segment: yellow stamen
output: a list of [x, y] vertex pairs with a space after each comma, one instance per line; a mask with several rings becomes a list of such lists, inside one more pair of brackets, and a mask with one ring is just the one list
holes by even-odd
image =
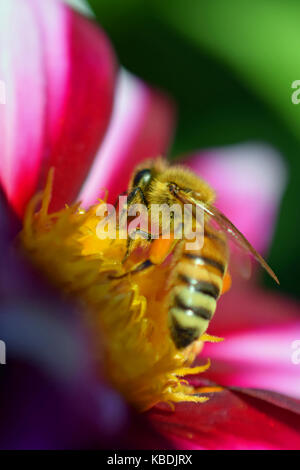
[[[80, 209], [79, 204], [68, 207], [54, 214], [48, 212], [52, 190], [53, 172], [51, 170], [44, 193], [35, 196], [27, 207], [23, 229], [19, 236], [21, 245], [33, 263], [47, 275], [50, 280], [68, 294], [84, 302], [87, 319], [95, 335], [95, 347], [111, 383], [124, 394], [128, 401], [140, 410], [146, 410], [158, 402], [163, 401], [170, 404], [181, 401], [204, 402], [209, 398], [201, 395], [181, 377], [204, 372], [210, 364], [193, 368], [189, 367], [203, 346], [203, 341], [217, 341], [222, 340], [205, 334], [200, 340], [184, 350], [178, 351], [171, 340], [167, 323], [167, 286], [172, 267], [166, 263], [141, 272], [118, 279], [112, 279], [125, 273], [125, 269], [122, 260], [126, 251], [126, 240], [120, 239], [112, 240], [108, 239], [102, 240], [97, 237], [96, 228], [101, 219], [96, 214], [98, 208], [106, 202], [102, 201], [86, 210]], [[132, 265], [137, 262], [133, 253]]]

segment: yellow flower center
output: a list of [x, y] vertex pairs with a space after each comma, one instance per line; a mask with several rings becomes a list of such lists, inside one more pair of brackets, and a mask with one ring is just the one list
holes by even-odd
[[143, 411], [162, 401], [170, 403], [182, 401], [204, 402], [208, 398], [201, 393], [208, 388], [196, 390], [182, 377], [204, 371], [210, 366], [190, 367], [196, 357], [201, 350], [205, 340], [216, 341], [221, 340], [205, 334], [196, 342], [184, 350], [177, 350], [171, 339], [167, 323], [168, 279], [172, 271], [172, 263], [164, 263], [146, 270], [117, 279], [111, 279], [125, 273], [130, 264], [136, 264], [142, 254], [136, 249], [125, 267], [122, 260], [126, 251], [126, 239], [99, 239], [96, 232], [97, 226], [100, 220], [96, 213], [103, 201], [85, 211], [77, 204], [55, 213], [48, 213], [54, 172], [50, 171], [45, 191], [35, 196], [28, 205], [24, 221], [23, 229], [19, 235], [20, 244], [35, 265], [46, 274], [48, 278], [70, 296], [78, 298], [84, 303], [87, 321], [95, 334], [95, 350], [101, 361], [108, 379], [134, 406]]

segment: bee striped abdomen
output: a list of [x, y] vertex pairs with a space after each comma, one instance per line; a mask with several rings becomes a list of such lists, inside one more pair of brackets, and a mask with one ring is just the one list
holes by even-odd
[[200, 337], [206, 330], [215, 312], [217, 301], [222, 290], [223, 280], [227, 267], [227, 246], [225, 240], [211, 230], [208, 237], [205, 233], [204, 239], [204, 243], [201, 251], [188, 251], [185, 245], [180, 259], [177, 264], [171, 286], [169, 309], [169, 324], [173, 341], [178, 349], [184, 348]]

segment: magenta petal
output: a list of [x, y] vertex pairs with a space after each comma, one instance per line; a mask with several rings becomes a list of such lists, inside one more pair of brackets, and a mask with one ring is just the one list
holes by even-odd
[[149, 88], [141, 81], [123, 69], [119, 75], [114, 108], [111, 121], [105, 138], [100, 147], [96, 158], [79, 196], [79, 200], [83, 201], [83, 206], [87, 206], [93, 203], [104, 194], [104, 188], [109, 188], [109, 201], [114, 201], [119, 194], [126, 189], [133, 167], [146, 158], [153, 158], [164, 154], [169, 146], [173, 131], [174, 123], [174, 108], [172, 103], [160, 93]]
[[0, 79], [5, 83], [5, 104], [0, 104], [0, 179], [9, 200], [20, 213], [24, 203], [32, 193], [37, 182], [43, 145], [44, 133], [45, 108], [43, 61], [43, 53], [39, 30], [31, 2], [25, 1], [19, 2], [0, 0], [0, 50], [1, 54], [0, 67]]
[[53, 139], [53, 145], [50, 151], [51, 157], [48, 165], [57, 167], [53, 190], [54, 199], [53, 200], [52, 209], [60, 208], [66, 203], [74, 201], [83, 182], [88, 172], [107, 127], [112, 109], [115, 73], [115, 62], [111, 48], [105, 36], [97, 26], [83, 16], [68, 10], [69, 27], [68, 31], [70, 66], [67, 87], [67, 93], [60, 113], [55, 120], [57, 137]]
[[[231, 386], [263, 388], [287, 394], [291, 396], [300, 397], [300, 305], [279, 295], [268, 294], [258, 289], [233, 290], [219, 300], [219, 310], [210, 325], [209, 332], [226, 338], [222, 343], [205, 345], [202, 356], [210, 357], [212, 361], [211, 367], [206, 374], [210, 379], [222, 385]], [[298, 352], [296, 340], [299, 340]]]
[[22, 215], [25, 205], [39, 186], [44, 184], [50, 166], [56, 167], [54, 187], [53, 208], [61, 207], [65, 204], [74, 200], [81, 186], [108, 124], [112, 106], [115, 72], [115, 59], [107, 39], [95, 24], [58, 1], [41, 2], [36, 0], [24, 0], [20, 3], [0, 0], [0, 48], [1, 52], [0, 79], [4, 81], [6, 86], [6, 105], [0, 105], [0, 128], [2, 137], [0, 143], [1, 164], [0, 169], [1, 181], [10, 202], [18, 213]]
[[220, 208], [249, 240], [258, 251], [262, 252], [266, 250], [272, 236], [275, 219], [278, 208], [285, 185], [286, 177], [286, 170], [280, 157], [276, 151], [267, 145], [250, 143], [232, 146], [222, 149], [215, 149], [194, 155], [184, 162], [211, 184], [216, 191], [217, 195], [216, 205]]
[[233, 391], [225, 390], [211, 395], [210, 400], [202, 404], [182, 403], [176, 406], [175, 412], [171, 411], [168, 407], [161, 405], [154, 408], [147, 414], [149, 418], [157, 430], [167, 437], [180, 449], [230, 449], [234, 450], [249, 449], [269, 450], [274, 449], [300, 449], [300, 402], [281, 395], [265, 391], [241, 389]]

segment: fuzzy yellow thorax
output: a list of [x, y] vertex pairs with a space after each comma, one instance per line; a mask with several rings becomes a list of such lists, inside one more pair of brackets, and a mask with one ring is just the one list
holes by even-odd
[[[200, 340], [184, 350], [178, 351], [171, 340], [167, 323], [167, 309], [168, 279], [172, 271], [172, 264], [166, 263], [141, 272], [118, 279], [111, 279], [127, 272], [122, 262], [126, 248], [126, 239], [99, 239], [96, 232], [99, 219], [96, 212], [104, 200], [84, 211], [78, 203], [53, 214], [48, 211], [51, 195], [53, 174], [51, 171], [45, 190], [33, 198], [27, 207], [23, 229], [19, 235], [20, 244], [30, 259], [50, 280], [67, 294], [80, 300], [85, 306], [86, 318], [95, 336], [95, 350], [101, 361], [108, 379], [126, 398], [132, 404], [140, 410], [145, 410], [161, 401], [171, 403], [183, 401], [203, 402], [208, 398], [201, 394], [202, 390], [196, 390], [182, 378], [186, 375], [197, 374], [206, 370], [210, 364], [198, 367], [190, 367], [206, 340], [219, 340], [204, 334]], [[131, 262], [136, 263], [140, 255], [136, 249]]]

